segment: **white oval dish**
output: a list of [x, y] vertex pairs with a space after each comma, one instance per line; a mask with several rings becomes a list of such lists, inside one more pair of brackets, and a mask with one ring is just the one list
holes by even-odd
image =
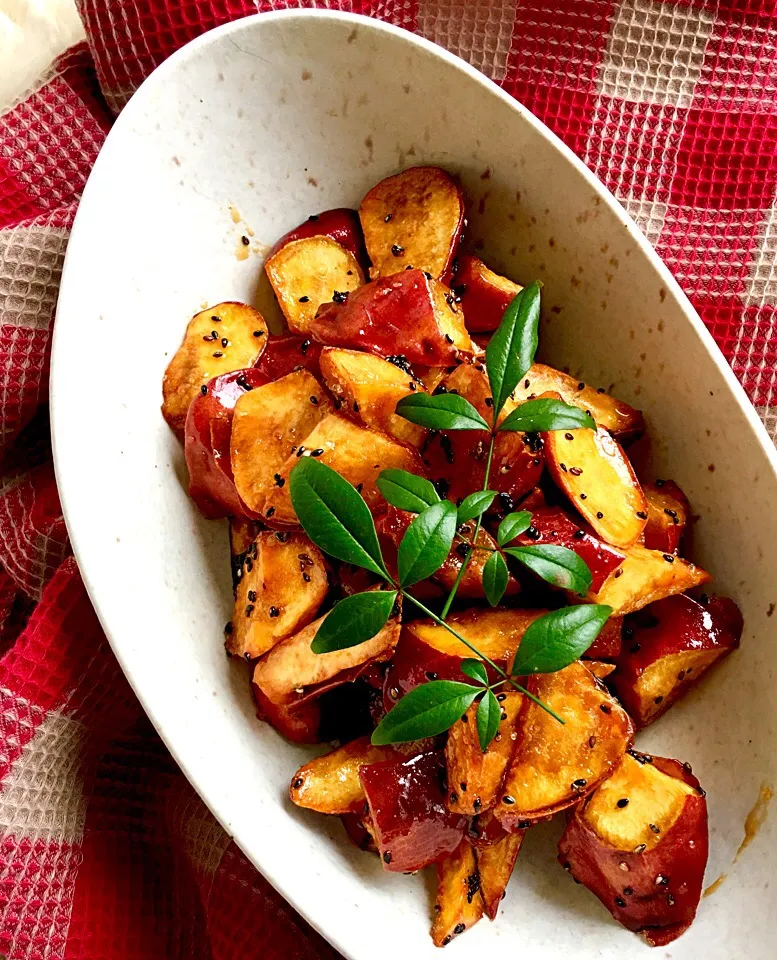
[[[622, 208], [559, 140], [525, 110], [468, 65], [425, 41], [377, 21], [323, 11], [297, 11], [251, 17], [214, 30], [178, 51], [145, 82], [114, 125], [87, 185], [68, 248], [54, 338], [51, 396], [55, 462], [66, 520], [84, 580], [116, 655], [160, 734], [211, 810], [268, 879], [343, 953], [354, 960], [394, 960], [398, 948], [421, 960], [439, 956], [428, 937], [431, 895], [422, 878], [388, 875], [346, 841], [338, 821], [293, 809], [286, 798], [289, 778], [309, 750], [289, 745], [254, 718], [245, 668], [224, 658], [221, 631], [232, 610], [226, 526], [202, 519], [186, 495], [182, 450], [160, 416], [162, 374], [193, 312], [224, 299], [261, 300], [262, 251], [308, 214], [338, 205], [354, 206], [377, 179], [413, 163], [437, 163], [460, 175], [470, 200], [470, 237], [484, 242], [487, 261], [520, 280], [543, 279], [545, 318], [541, 339], [543, 357], [645, 409], [652, 436], [654, 474], [676, 478], [698, 512], [693, 557], [715, 574], [715, 589], [735, 596], [746, 618], [742, 649], [638, 741], [645, 749], [691, 761], [709, 795], [712, 834], [708, 882], [728, 873], [719, 893], [703, 901], [697, 922], [681, 940], [652, 955], [682, 959], [772, 958], [777, 927], [769, 891], [777, 834], [774, 814], [734, 865], [746, 819], [763, 786], [777, 783], [774, 610], [777, 597], [776, 454], [746, 397], [686, 298]], [[447, 953], [608, 960], [647, 956], [650, 950], [614, 922], [590, 893], [574, 884], [554, 861], [559, 822], [530, 831], [498, 922], [482, 924], [446, 949]], [[250, 249], [239, 239], [254, 230]]]

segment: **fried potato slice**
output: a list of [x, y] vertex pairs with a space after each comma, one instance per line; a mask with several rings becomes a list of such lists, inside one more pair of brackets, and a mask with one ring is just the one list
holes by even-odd
[[437, 279], [443, 278], [449, 268], [459, 242], [464, 215], [464, 206], [461, 192], [448, 173], [436, 167], [414, 167], [379, 182], [364, 196], [359, 211], [367, 251], [373, 265], [370, 271], [371, 278], [384, 277], [405, 270], [408, 266], [428, 272]]
[[364, 277], [356, 256], [328, 236], [313, 236], [288, 242], [265, 262], [265, 270], [291, 331], [306, 335], [320, 305], [343, 297], [364, 283]]
[[165, 419], [176, 432], [182, 435], [190, 402], [209, 381], [220, 374], [252, 366], [260, 356], [266, 343], [268, 327], [262, 315], [254, 308], [239, 302], [224, 302], [197, 313], [188, 324], [182, 343], [168, 365], [163, 380], [163, 397], [162, 412]]
[[668, 480], [642, 486], [648, 503], [648, 521], [644, 531], [644, 544], [647, 548], [675, 554], [679, 552], [680, 544], [689, 516], [689, 503], [683, 491], [673, 481]]
[[495, 844], [477, 849], [476, 854], [485, 913], [493, 922], [496, 918], [500, 904], [503, 898], [523, 841], [525, 830], [519, 830], [509, 834]]
[[332, 409], [324, 389], [309, 371], [302, 369], [246, 393], [238, 400], [233, 414], [230, 456], [235, 485], [242, 499], [250, 509], [257, 513], [265, 513], [268, 499], [279, 483], [285, 483], [288, 478], [281, 477], [281, 470], [291, 452]]
[[480, 920], [483, 914], [483, 901], [480, 891], [480, 877], [474, 851], [467, 841], [463, 840], [456, 851], [437, 862], [437, 890], [431, 934], [434, 945], [440, 947], [445, 946]]
[[232, 655], [253, 659], [263, 655], [280, 641], [310, 623], [316, 615], [328, 591], [327, 571], [323, 556], [316, 546], [302, 533], [262, 531], [255, 539], [246, 554], [239, 570], [231, 632], [227, 638], [226, 649]]
[[470, 333], [478, 333], [494, 331], [499, 327], [504, 313], [509, 304], [523, 288], [518, 284], [490, 270], [483, 261], [472, 255], [458, 256], [458, 269], [452, 282], [453, 292], [460, 298], [465, 314], [465, 322]]
[[[528, 626], [549, 611], [536, 609], [489, 609], [478, 608], [451, 614], [445, 619], [453, 628], [487, 657], [502, 666], [512, 659]], [[429, 619], [420, 619], [406, 624], [405, 628], [409, 635], [435, 653], [459, 659], [474, 657], [472, 651], [448, 630]]]

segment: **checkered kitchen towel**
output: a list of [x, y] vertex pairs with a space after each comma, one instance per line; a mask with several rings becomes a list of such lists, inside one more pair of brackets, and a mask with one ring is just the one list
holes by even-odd
[[[116, 665], [89, 605], [68, 546], [50, 463], [46, 406], [47, 364], [54, 304], [69, 229], [86, 178], [113, 119], [143, 78], [178, 46], [217, 24], [254, 12], [312, 3], [234, 0], [79, 0], [88, 40], [61, 57], [26, 96], [0, 116], [0, 953], [11, 960], [112, 960], [330, 958], [334, 954], [262, 880], [207, 813], [154, 734]], [[628, 208], [692, 299], [774, 436], [777, 423], [775, 311], [777, 304], [777, 18], [773, 0], [544, 0], [344, 0], [318, 4], [373, 15], [415, 31], [464, 57], [528, 106], [572, 147]]]

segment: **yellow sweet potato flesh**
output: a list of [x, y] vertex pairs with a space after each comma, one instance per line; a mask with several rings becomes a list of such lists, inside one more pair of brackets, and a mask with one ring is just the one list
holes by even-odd
[[520, 830], [506, 836], [495, 844], [477, 849], [476, 854], [485, 913], [492, 921], [496, 918], [500, 904], [503, 898], [523, 841], [525, 831]]
[[[484, 655], [501, 664], [511, 661], [526, 630], [532, 622], [545, 614], [546, 610], [498, 609], [478, 609], [459, 612], [448, 616], [446, 622], [458, 633], [471, 643]], [[460, 658], [475, 657], [474, 653], [451, 633], [431, 620], [418, 620], [405, 624], [404, 628], [418, 640], [440, 653]]]
[[447, 945], [454, 937], [459, 935], [479, 921], [483, 914], [483, 902], [480, 892], [479, 875], [474, 850], [464, 839], [458, 849], [437, 863], [437, 891], [434, 908], [435, 914], [431, 930], [432, 941], [439, 947]]
[[724, 646], [715, 649], [705, 650], [697, 650], [691, 649], [662, 656], [644, 670], [633, 686], [640, 702], [639, 718], [642, 725], [647, 725], [657, 713], [665, 711], [667, 703], [679, 699], [687, 687], [696, 681], [704, 672], [729, 651]]
[[234, 302], [223, 302], [196, 314], [188, 324], [182, 343], [168, 365], [163, 380], [163, 397], [162, 414], [175, 431], [182, 435], [189, 405], [204, 384], [218, 375], [252, 366], [262, 353], [267, 339], [267, 324], [259, 311], [245, 304]]

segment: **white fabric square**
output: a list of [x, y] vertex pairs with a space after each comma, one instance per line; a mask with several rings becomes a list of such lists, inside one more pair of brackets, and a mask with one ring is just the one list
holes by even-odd
[[753, 257], [751, 271], [746, 290], [747, 301], [748, 305], [754, 304], [759, 305], [764, 303], [777, 304], [777, 203], [766, 212], [759, 234], [758, 248]]
[[599, 92], [604, 95], [639, 102], [648, 102], [685, 108], [691, 104], [695, 85], [701, 74], [706, 46], [713, 29], [714, 19], [710, 13], [700, 8], [643, 0], [624, 0], [615, 13], [599, 78]]
[[464, 59], [493, 80], [500, 81], [505, 79], [515, 17], [515, 0], [419, 0], [417, 13], [418, 33]]
[[43, 226], [21, 226], [0, 230], [0, 320], [4, 323], [28, 329], [45, 330], [50, 326], [53, 309], [56, 302], [69, 231], [65, 229]]
[[645, 199], [631, 195], [622, 200], [623, 205], [636, 222], [639, 227], [651, 244], [655, 246], [660, 236], [666, 218], [668, 205], [662, 202]]

